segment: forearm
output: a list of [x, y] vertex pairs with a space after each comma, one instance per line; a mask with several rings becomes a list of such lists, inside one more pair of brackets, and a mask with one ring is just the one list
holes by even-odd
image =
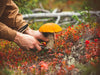
[[10, 28], [4, 24], [0, 22], [0, 37], [1, 39], [5, 39], [10, 41], [14, 41], [16, 35], [16, 31]]

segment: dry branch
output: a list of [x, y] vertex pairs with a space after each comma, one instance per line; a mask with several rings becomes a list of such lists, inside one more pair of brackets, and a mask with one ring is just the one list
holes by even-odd
[[[30, 18], [35, 17], [52, 17], [65, 16], [74, 16], [72, 15], [80, 16], [80, 13], [76, 12], [72, 12], [74, 11], [70, 12], [66, 12], [56, 13], [37, 13], [29, 14], [25, 14], [24, 13], [23, 18], [29, 18], [32, 17]], [[90, 11], [89, 13], [91, 14], [95, 14], [100, 17], [100, 11]], [[81, 11], [84, 12], [88, 12], [86, 11]], [[43, 9], [42, 8], [42, 10], [43, 10]]]
[[71, 12], [62, 12], [60, 13], [39, 13], [27, 14], [23, 15], [23, 18], [28, 18], [32, 17], [30, 18], [35, 17], [33, 18], [38, 17], [52, 17], [65, 16], [70, 16], [75, 15], [80, 16], [80, 14], [79, 13]]

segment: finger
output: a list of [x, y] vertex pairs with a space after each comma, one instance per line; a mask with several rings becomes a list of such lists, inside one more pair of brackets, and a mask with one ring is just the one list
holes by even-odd
[[27, 47], [24, 47], [24, 50], [31, 50]]
[[40, 43], [37, 39], [36, 43], [37, 41], [37, 44], [42, 45], [42, 43]]
[[24, 47], [21, 46], [20, 48], [24, 50], [31, 50], [27, 47], [23, 46]]
[[40, 51], [41, 49], [41, 47], [37, 44], [35, 45], [36, 49]]
[[34, 49], [34, 45], [33, 45], [29, 47], [31, 48], [29, 49]]
[[42, 35], [41, 40], [45, 41], [49, 41], [49, 39], [43, 36]]

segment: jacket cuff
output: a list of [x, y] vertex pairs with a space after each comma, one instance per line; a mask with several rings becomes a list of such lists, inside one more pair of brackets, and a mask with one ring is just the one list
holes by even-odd
[[28, 24], [25, 25], [18, 29], [18, 31], [24, 33], [24, 31], [28, 29]]

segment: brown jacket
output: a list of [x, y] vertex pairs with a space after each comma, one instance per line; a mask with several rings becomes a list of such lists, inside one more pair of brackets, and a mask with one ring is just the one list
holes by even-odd
[[16, 35], [16, 30], [20, 29], [21, 27], [27, 24], [23, 19], [22, 15], [18, 13], [19, 10], [15, 3], [11, 0], [0, 0], [0, 38], [5, 39], [11, 41], [13, 41]]

